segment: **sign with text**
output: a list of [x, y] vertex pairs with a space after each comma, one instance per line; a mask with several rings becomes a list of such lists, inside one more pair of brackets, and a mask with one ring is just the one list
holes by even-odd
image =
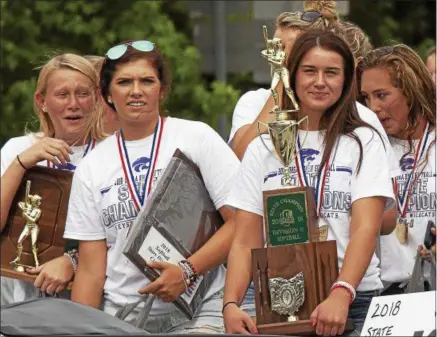
[[363, 328], [360, 336], [436, 336], [436, 292], [434, 291], [388, 296], [373, 297]]

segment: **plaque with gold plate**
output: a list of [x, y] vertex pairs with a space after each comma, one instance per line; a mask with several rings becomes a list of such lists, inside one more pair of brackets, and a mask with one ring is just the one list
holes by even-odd
[[6, 225], [1, 234], [0, 241], [1, 267], [1, 276], [24, 280], [32, 283], [37, 276], [26, 273], [26, 268], [39, 266], [50, 260], [63, 255], [65, 246], [64, 231], [73, 172], [37, 166], [28, 170], [25, 174], [14, 198], [8, 215]]
[[[301, 144], [298, 133], [299, 125], [305, 121], [308, 123], [307, 116], [298, 121], [297, 115], [299, 107], [288, 81], [289, 74], [284, 65], [285, 59], [281, 42], [268, 39], [266, 27], [263, 27], [267, 48], [261, 54], [271, 63], [273, 76], [271, 88], [275, 105], [271, 113], [277, 116], [274, 120], [264, 125], [268, 131], [275, 155], [283, 165], [280, 189], [263, 192], [264, 215], [266, 248], [252, 249], [252, 268], [255, 293], [256, 321], [257, 329], [260, 334], [302, 335], [315, 333], [315, 328], [311, 327], [310, 316], [319, 304], [328, 297], [331, 287], [338, 278], [338, 267], [336, 241], [327, 241], [328, 225], [323, 223], [323, 219], [318, 217], [323, 196], [323, 181], [328, 172], [329, 162], [320, 170], [316, 191], [306, 181], [302, 158], [300, 156]], [[281, 110], [276, 89], [280, 79], [293, 106], [292, 110]], [[290, 165], [295, 159], [300, 183], [300, 187], [292, 184]], [[347, 321], [346, 330], [353, 330], [353, 322]]]

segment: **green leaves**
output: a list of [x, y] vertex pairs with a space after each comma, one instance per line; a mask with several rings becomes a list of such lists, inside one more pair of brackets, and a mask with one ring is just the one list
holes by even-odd
[[173, 83], [170, 97], [165, 107], [171, 116], [202, 120], [217, 129], [219, 114], [225, 113], [229, 120], [240, 93], [229, 85], [222, 83], [212, 83], [211, 88], [203, 81], [199, 65], [201, 61], [200, 53], [192, 44], [188, 36], [183, 33], [184, 29], [177, 29], [166, 13], [170, 12], [181, 13], [186, 10], [184, 2], [174, 1], [135, 1], [131, 0], [119, 1], [43, 1], [22, 0], [18, 1], [1, 1], [2, 14], [0, 23], [3, 31], [1, 50], [3, 58], [2, 80], [3, 84], [1, 89], [3, 100], [1, 115], [0, 146], [9, 138], [23, 134], [26, 123], [34, 121], [33, 104], [33, 95], [38, 73], [34, 68], [44, 63], [55, 54], [73, 52], [83, 55], [103, 55], [110, 47], [124, 40], [145, 39], [155, 42], [165, 57], [171, 69]]

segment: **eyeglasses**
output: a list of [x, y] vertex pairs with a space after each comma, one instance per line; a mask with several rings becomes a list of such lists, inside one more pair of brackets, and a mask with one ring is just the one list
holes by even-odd
[[116, 60], [123, 56], [127, 50], [128, 46], [130, 46], [136, 49], [137, 50], [144, 52], [149, 52], [153, 50], [154, 48], [154, 43], [144, 40], [138, 40], [140, 41], [136, 41], [123, 44], [117, 45], [109, 49], [105, 55], [110, 59], [112, 60]]
[[302, 21], [311, 22], [315, 22], [318, 18], [322, 17], [322, 14], [320, 12], [316, 11], [308, 11], [298, 10], [300, 11], [296, 11], [301, 14], [301, 19]]

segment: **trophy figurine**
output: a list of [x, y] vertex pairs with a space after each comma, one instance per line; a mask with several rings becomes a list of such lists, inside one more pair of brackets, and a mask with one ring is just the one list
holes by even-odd
[[[289, 73], [285, 65], [286, 55], [283, 49], [281, 40], [277, 38], [269, 39], [266, 26], [263, 26], [264, 39], [266, 43], [266, 49], [261, 51], [261, 55], [268, 61], [272, 69], [272, 75], [271, 90], [275, 105], [271, 113], [276, 115], [275, 120], [268, 123], [267, 125], [259, 121], [258, 128], [259, 133], [261, 134], [259, 124], [263, 125], [267, 128], [277, 156], [284, 166], [283, 175], [280, 183], [284, 186], [291, 186], [291, 176], [289, 166], [293, 160], [296, 150], [296, 143], [298, 128], [301, 123], [306, 119], [308, 125], [308, 118], [305, 117], [298, 121], [292, 117], [299, 111], [299, 107], [289, 83]], [[292, 110], [284, 110], [279, 107], [279, 96], [276, 88], [281, 80], [287, 94], [290, 99], [293, 106]]]
[[31, 195], [30, 192], [31, 181], [29, 179], [26, 184], [26, 190], [24, 202], [22, 201], [18, 203], [19, 208], [21, 209], [23, 218], [26, 220], [26, 224], [19, 237], [17, 243], [17, 257], [12, 261], [10, 263], [15, 266], [14, 270], [20, 272], [24, 272], [26, 267], [31, 267], [21, 264], [21, 257], [23, 250], [23, 243], [30, 233], [31, 241], [32, 252], [34, 260], [35, 267], [39, 267], [39, 263], [37, 254], [38, 250], [36, 246], [39, 230], [37, 223], [41, 215], [41, 211], [40, 207], [41, 201], [41, 197], [38, 195]]

